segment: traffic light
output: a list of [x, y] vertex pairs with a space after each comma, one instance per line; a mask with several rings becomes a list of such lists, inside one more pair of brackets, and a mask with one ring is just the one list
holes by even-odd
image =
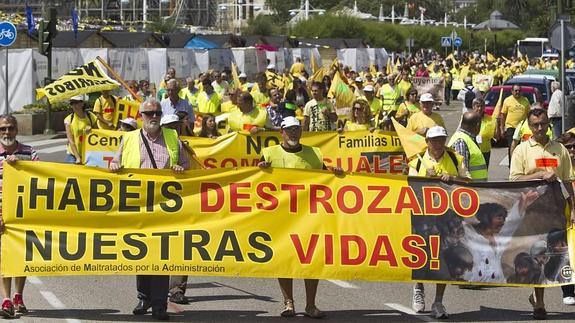
[[51, 55], [53, 40], [56, 35], [57, 31], [56, 24], [57, 26], [57, 19], [55, 9], [50, 10], [50, 15], [49, 20], [44, 20], [40, 21], [38, 30], [39, 50], [40, 54], [47, 56]]

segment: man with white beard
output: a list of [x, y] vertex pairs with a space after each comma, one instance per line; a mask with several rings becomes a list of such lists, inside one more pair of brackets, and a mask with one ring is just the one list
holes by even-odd
[[[12, 115], [0, 115], [0, 195], [2, 191], [3, 162], [12, 164], [19, 160], [28, 160], [37, 161], [38, 157], [37, 152], [30, 146], [22, 144], [16, 140], [16, 135], [18, 134], [17, 121]], [[13, 299], [10, 298], [11, 294], [12, 277], [4, 278], [3, 276], [0, 282], [3, 300], [1, 305], [0, 316], [7, 318], [13, 318], [16, 313], [26, 313], [27, 310], [24, 304], [22, 296], [25, 283], [26, 277], [14, 277], [16, 290]], [[1, 214], [1, 199], [0, 202], [0, 236], [4, 230], [4, 225]]]
[[[113, 172], [117, 172], [124, 168], [140, 168], [171, 169], [176, 173], [180, 173], [189, 168], [190, 162], [186, 152], [175, 130], [166, 128], [160, 126], [160, 121], [162, 114], [161, 104], [155, 99], [151, 98], [142, 103], [140, 109], [143, 125], [141, 130], [124, 133], [118, 152], [110, 164], [109, 169]], [[166, 311], [169, 286], [169, 276], [163, 275], [137, 275], [138, 304], [133, 311], [133, 315], [142, 315], [147, 313], [148, 309], [152, 307], [152, 318], [159, 320], [169, 320], [169, 316]]]

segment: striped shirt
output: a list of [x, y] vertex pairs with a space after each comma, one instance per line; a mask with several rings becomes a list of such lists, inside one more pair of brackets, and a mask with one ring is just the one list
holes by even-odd
[[[142, 129], [144, 136], [149, 144], [152, 155], [157, 165], [158, 169], [170, 169], [170, 160], [166, 144], [162, 135], [161, 134], [155, 139], [151, 138], [146, 131]], [[140, 148], [140, 168], [154, 168], [149, 154], [144, 144], [141, 141]], [[179, 141], [179, 148], [178, 165], [182, 166], [185, 169], [190, 169], [190, 164], [189, 159], [183, 146], [181, 141]], [[123, 148], [123, 140], [118, 151], [112, 162], [121, 164]]]
[[17, 142], [17, 147], [15, 151], [11, 154], [6, 151], [2, 145], [0, 145], [0, 194], [2, 191], [2, 179], [3, 175], [4, 163], [5, 159], [10, 155], [14, 155], [18, 160], [30, 160], [35, 161], [39, 160], [37, 152], [30, 146]]

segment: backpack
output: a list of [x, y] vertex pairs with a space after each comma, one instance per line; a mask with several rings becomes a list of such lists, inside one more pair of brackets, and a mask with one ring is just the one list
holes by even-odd
[[466, 108], [468, 109], [472, 109], [472, 103], [473, 101], [476, 97], [476, 95], [473, 90], [475, 88], [471, 87], [470, 88], [466, 88], [466, 91], [464, 99], [464, 103]]

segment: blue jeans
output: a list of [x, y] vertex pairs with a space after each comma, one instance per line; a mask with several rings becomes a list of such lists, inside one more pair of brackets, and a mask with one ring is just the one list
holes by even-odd
[[65, 158], [65, 163], [73, 163], [73, 165], [76, 161], [76, 160], [75, 156], [71, 154], [67, 154]]

